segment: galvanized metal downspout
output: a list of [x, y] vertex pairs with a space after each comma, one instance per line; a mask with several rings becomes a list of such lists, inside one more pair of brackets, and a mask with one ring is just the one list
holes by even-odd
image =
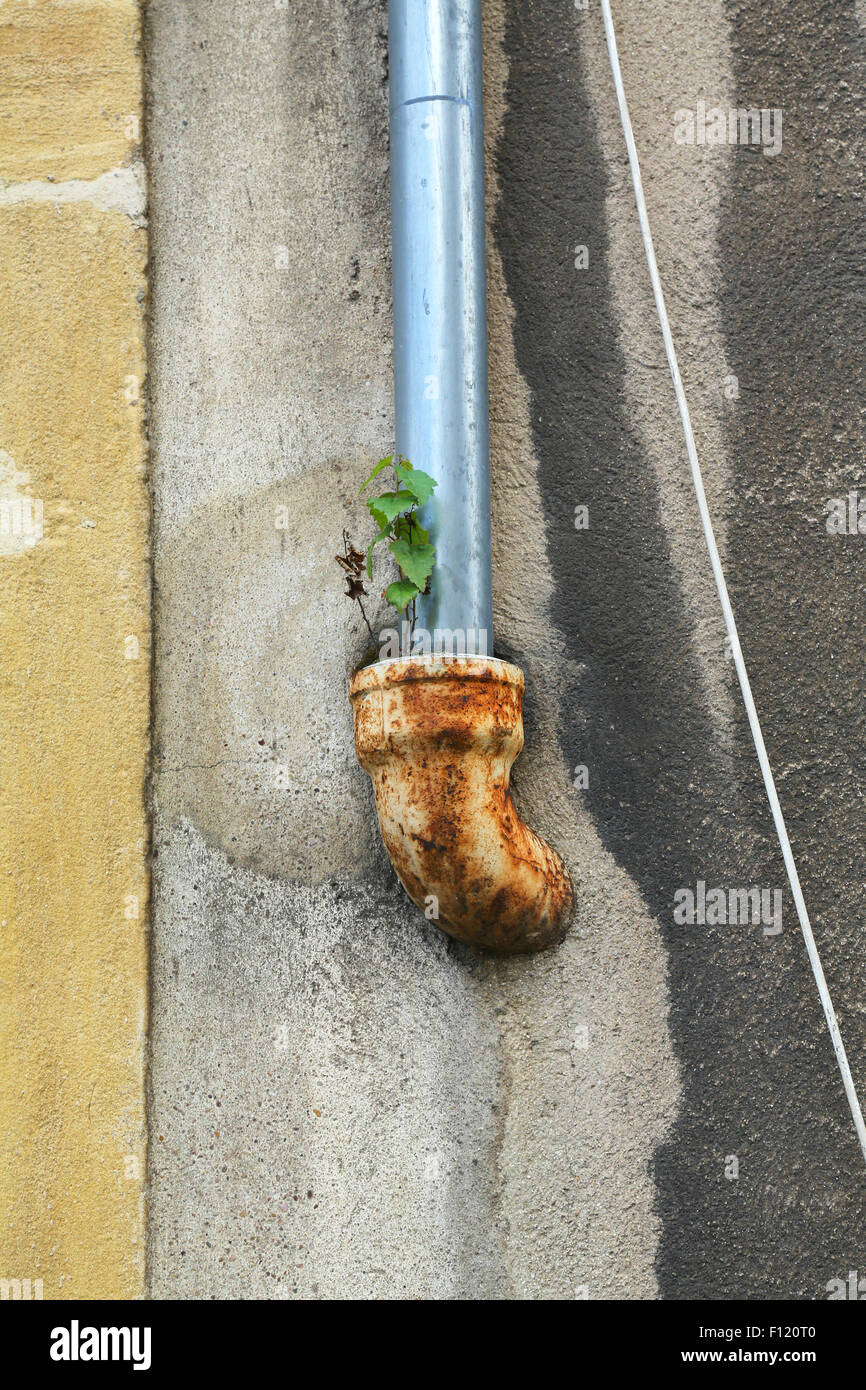
[[481, 32], [481, 0], [389, 0], [390, 99], [396, 450], [439, 481], [424, 518], [437, 552], [430, 593], [419, 601], [418, 623], [435, 647], [437, 631], [452, 655], [412, 656], [379, 662], [356, 673], [350, 685], [357, 756], [373, 781], [381, 834], [396, 871], [412, 900], [450, 934], [466, 942], [506, 951], [537, 951], [563, 938], [573, 907], [572, 883], [560, 858], [518, 817], [509, 793], [510, 767], [523, 746], [522, 699], [525, 679], [518, 667], [483, 654], [492, 651], [492, 622]]
[[395, 427], [397, 451], [438, 479], [438, 489], [423, 518], [437, 551], [430, 597], [419, 601], [418, 624], [428, 631], [470, 632], [469, 650], [493, 653], [492, 620], [482, 78], [481, 51], [481, 0], [389, 0], [389, 32]]

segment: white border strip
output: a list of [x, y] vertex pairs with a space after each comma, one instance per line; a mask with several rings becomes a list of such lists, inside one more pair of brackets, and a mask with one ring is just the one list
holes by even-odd
[[143, 218], [147, 203], [145, 169], [142, 160], [136, 160], [129, 164], [119, 166], [90, 180], [70, 180], [55, 182], [44, 180], [35, 180], [16, 183], [7, 183], [0, 179], [0, 208], [23, 203], [37, 202], [59, 204], [89, 202], [101, 210], [122, 212], [132, 218]]
[[863, 1156], [866, 1161], [866, 1127], [812, 930], [751, 690], [711, 521], [687, 403], [680, 374], [654, 251], [635, 142], [624, 90], [609, 0], [601, 0], [608, 49], [622, 124], [626, 142], [637, 208], [653, 292], [682, 423], [702, 524], [747, 715], [805, 943]]

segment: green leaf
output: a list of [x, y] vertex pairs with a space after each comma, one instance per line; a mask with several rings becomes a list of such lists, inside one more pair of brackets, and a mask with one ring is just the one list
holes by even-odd
[[400, 612], [404, 611], [420, 591], [416, 585], [406, 580], [392, 582], [385, 590], [385, 597], [387, 601], [397, 608]]
[[414, 469], [408, 461], [402, 464], [396, 464], [394, 470], [400, 483], [413, 494], [419, 505], [423, 505], [431, 496], [438, 484], [432, 477], [423, 471]]
[[367, 505], [373, 519], [381, 531], [391, 534], [391, 524], [384, 510], [380, 509], [377, 504], [378, 498], [368, 501]]
[[390, 539], [392, 534], [390, 528], [387, 527], [381, 530], [371, 543], [368, 549], [366, 566], [368, 575], [372, 580], [372, 570], [373, 548], [380, 542], [387, 539]]
[[400, 568], [419, 591], [423, 590], [432, 571], [435, 559], [435, 548], [428, 544], [417, 545], [398, 539], [390, 544], [389, 548]]
[[[408, 510], [416, 504], [416, 500], [413, 494], [407, 491], [401, 490], [397, 492], [386, 492], [368, 502], [368, 508], [382, 530], [385, 525], [392, 523], [399, 514]], [[378, 514], [385, 518], [383, 522]]]
[[427, 544], [429, 540], [429, 532], [419, 524], [414, 513], [409, 516], [401, 516], [396, 519], [393, 526], [394, 538], [401, 539], [413, 544]]
[[382, 459], [376, 464], [371, 473], [360, 489], [361, 493], [377, 475], [392, 463], [393, 455]]

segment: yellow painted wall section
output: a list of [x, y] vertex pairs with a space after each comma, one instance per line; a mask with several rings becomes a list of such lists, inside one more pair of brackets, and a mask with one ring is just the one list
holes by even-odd
[[147, 997], [146, 921], [148, 892], [145, 793], [149, 736], [149, 555], [144, 416], [146, 235], [142, 213], [140, 16], [134, 3], [24, 3], [8, 0], [0, 8], [0, 867], [0, 1297], [50, 1298], [140, 1298], [144, 1289], [144, 1069]]

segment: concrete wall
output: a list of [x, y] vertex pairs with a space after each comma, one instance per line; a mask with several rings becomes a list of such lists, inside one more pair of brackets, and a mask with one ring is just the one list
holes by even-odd
[[[365, 540], [358, 484], [392, 438], [385, 0], [150, 0], [145, 31], [151, 251], [149, 381], [155, 560], [155, 632], [148, 1293], [154, 1298], [817, 1298], [864, 1260], [862, 1167], [767, 814], [709, 573], [646, 274], [598, 13], [552, 0], [488, 0], [485, 17], [496, 649], [527, 672], [526, 746], [514, 779], [521, 812], [562, 851], [578, 882], [578, 917], [565, 945], [537, 959], [500, 961], [454, 944], [409, 906], [378, 841], [370, 786], [354, 760], [345, 683], [366, 642], [332, 562], [344, 524]], [[144, 866], [141, 820], [143, 667], [111, 662], [142, 616], [141, 412], [115, 419], [117, 381], [140, 370], [141, 233], [131, 207], [103, 208], [126, 159], [106, 112], [135, 109], [135, 37], [90, 51], [87, 25], [62, 39], [63, 133], [80, 153], [70, 164], [28, 132], [25, 71], [1, 198], [16, 367], [0, 445], [53, 506], [54, 541], [1, 560], [26, 577], [11, 622], [13, 729], [34, 755], [12, 757], [15, 932], [2, 938], [15, 992], [15, 1069], [2, 1071], [5, 1141], [16, 1180], [2, 1194], [14, 1274], [34, 1237], [23, 1215], [38, 1189], [37, 1267], [65, 1275], [57, 1292], [141, 1292], [139, 1183], [117, 1176], [140, 1140], [141, 924], [111, 913]], [[861, 486], [863, 29], [853, 2], [617, 1], [615, 13], [663, 279], [747, 660], [855, 1076], [866, 1079], [862, 848], [863, 675], [862, 536], [828, 534], [824, 504]], [[697, 885], [783, 889], [783, 931], [676, 923], [674, 894]], [[697, 105], [783, 109], [783, 149], [676, 143], [673, 113]], [[48, 836], [29, 820], [61, 729], [68, 742]], [[67, 24], [133, 21], [121, 5], [44, 7]], [[15, 45], [43, 11], [7, 3], [0, 26]], [[83, 203], [42, 196], [48, 179], [97, 181]], [[54, 704], [28, 703], [24, 672], [35, 669]], [[61, 1258], [48, 1258], [63, 1192]], [[106, 69], [125, 95], [95, 96]], [[25, 415], [23, 380], [44, 382]], [[50, 335], [24, 331], [53, 312]], [[106, 1222], [106, 1259], [91, 1253]]]
[[[150, 1275], [153, 1297], [575, 1298], [817, 1297], [863, 1250], [859, 1157], [787, 891], [782, 930], [675, 925], [674, 892], [692, 884], [785, 886], [717, 609], [645, 271], [597, 7], [581, 12], [553, 0], [497, 0], [485, 5], [496, 647], [527, 671], [527, 744], [515, 778], [520, 808], [562, 851], [579, 881], [578, 921], [563, 948], [537, 959], [500, 962], [449, 942], [408, 906], [377, 841], [369, 786], [354, 761], [344, 685], [365, 637], [339, 590], [331, 558], [343, 526], [364, 535], [356, 487], [391, 438], [385, 4], [268, 5], [154, 2], [148, 32], [154, 271], [153, 369], [158, 659]], [[866, 1027], [857, 989], [863, 962], [858, 763], [863, 741], [858, 540], [826, 534], [822, 504], [860, 481], [856, 339], [864, 309], [855, 282], [863, 126], [855, 101], [865, 50], [853, 6], [834, 0], [818, 21], [805, 4], [622, 3], [615, 10], [663, 277], [747, 655], [855, 1072], [866, 1073]], [[784, 108], [783, 152], [675, 143], [672, 114], [698, 103]], [[590, 506], [589, 531], [574, 529], [576, 505]], [[574, 788], [576, 765], [588, 766], [589, 789]]]

